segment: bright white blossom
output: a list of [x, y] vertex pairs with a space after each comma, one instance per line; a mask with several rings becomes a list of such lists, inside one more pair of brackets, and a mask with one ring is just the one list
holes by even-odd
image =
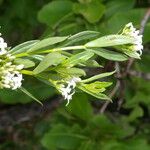
[[75, 92], [76, 83], [81, 81], [81, 79], [77, 77], [73, 77], [73, 78], [69, 80], [65, 83], [67, 83], [67, 86], [66, 86], [63, 84], [61, 84], [60, 90], [59, 90], [64, 98], [66, 101], [67, 99], [67, 103], [66, 106], [67, 106], [72, 98], [72, 97]]
[[[6, 47], [7, 49], [7, 43], [5, 43], [3, 38], [1, 37], [0, 38], [0, 55], [6, 54], [7, 52]], [[1, 36], [1, 33], [0, 35]]]
[[136, 29], [131, 22], [129, 23], [125, 26], [123, 30], [122, 35], [126, 35], [131, 37], [135, 39], [134, 43], [133, 44], [133, 45], [127, 47], [127, 49], [132, 50], [130, 51], [136, 52], [136, 53], [140, 58], [140, 56], [142, 53], [143, 48], [142, 41], [142, 35], [140, 35], [140, 31], [138, 30], [136, 30]]
[[17, 89], [17, 88], [21, 87], [22, 81], [23, 80], [22, 75], [20, 72], [24, 67], [24, 65], [16, 65], [14, 62], [15, 57], [8, 53], [7, 49], [6, 51], [7, 45], [7, 43], [5, 43], [3, 38], [0, 37], [0, 86], [1, 90], [3, 88], [9, 88], [13, 90]]

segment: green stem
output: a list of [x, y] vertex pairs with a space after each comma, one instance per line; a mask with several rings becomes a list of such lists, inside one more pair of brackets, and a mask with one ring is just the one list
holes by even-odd
[[85, 49], [87, 48], [83, 45], [78, 45], [80, 46], [72, 46], [59, 48], [53, 48], [55, 49], [46, 50], [39, 53], [43, 53], [56, 52], [61, 51], [74, 50]]
[[38, 51], [34, 53], [24, 53], [13, 55], [16, 57], [23, 57], [37, 54], [41, 54], [53, 52], [65, 51], [70, 50], [76, 50], [85, 49], [87, 48], [83, 45], [78, 45], [80, 46], [71, 46], [67, 47], [57, 48], [46, 50], [39, 52]]
[[24, 74], [33, 76], [34, 75], [33, 71], [25, 70], [21, 70], [21, 73]]
[[16, 58], [21, 57], [29, 56], [29, 54], [27, 53], [22, 53], [14, 55]]

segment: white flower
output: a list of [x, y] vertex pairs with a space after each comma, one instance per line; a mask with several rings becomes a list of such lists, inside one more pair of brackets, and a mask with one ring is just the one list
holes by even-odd
[[67, 99], [67, 103], [66, 106], [67, 106], [72, 98], [72, 97], [75, 92], [75, 90], [74, 90], [76, 86], [76, 83], [81, 81], [81, 79], [77, 77], [73, 77], [73, 78], [69, 80], [65, 83], [67, 83], [67, 86], [63, 85], [64, 84], [61, 85], [59, 90], [64, 98], [66, 101]]
[[[3, 38], [1, 37], [0, 38], [0, 88], [9, 88], [13, 90], [14, 90], [21, 87], [23, 78], [21, 73], [20, 72], [24, 67], [25, 66], [21, 64], [19, 65], [14, 64], [14, 61], [15, 57], [10, 54], [9, 53], [6, 48], [7, 48], [7, 43], [5, 43]], [[0, 35], [1, 36], [1, 32]]]
[[144, 36], [140, 35], [140, 34], [139, 30], [136, 30], [136, 29], [131, 22], [127, 24], [123, 30], [122, 35], [126, 35], [131, 37], [134, 38], [135, 41], [134, 41], [133, 45], [128, 47], [130, 51], [131, 50], [138, 53], [135, 53], [140, 56], [142, 53], [143, 48], [142, 41], [142, 37]]
[[21, 73], [20, 72], [24, 67], [25, 66], [21, 64], [19, 65], [14, 64], [14, 61], [15, 57], [12, 57], [7, 51], [7, 54], [0, 55], [0, 88], [8, 88], [14, 90], [21, 87], [23, 78]]
[[[6, 47], [7, 49], [7, 43], [5, 43], [3, 38], [1, 36], [0, 38], [0, 55], [6, 54], [7, 52]], [[0, 33], [0, 35], [1, 35], [1, 34]]]
[[10, 89], [14, 90], [18, 88], [21, 87], [22, 82], [21, 84], [22, 78], [22, 74], [18, 73], [20, 72], [14, 73], [12, 73], [8, 72], [8, 74], [7, 72], [3, 78], [2, 82], [4, 87], [7, 88], [12, 88]]
[[22, 74], [20, 74], [19, 72], [12, 75], [14, 76], [10, 79], [12, 79], [12, 90], [14, 90], [21, 87], [23, 78], [22, 79]]

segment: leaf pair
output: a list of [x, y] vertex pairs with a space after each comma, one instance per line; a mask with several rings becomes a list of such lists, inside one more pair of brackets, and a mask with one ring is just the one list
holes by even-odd
[[128, 59], [128, 56], [126, 55], [119, 52], [114, 51], [110, 50], [103, 49], [102, 47], [117, 46], [121, 45], [130, 44], [134, 43], [135, 40], [132, 38], [127, 36], [121, 35], [119, 35], [115, 34], [117, 35], [112, 35], [104, 36], [89, 42], [85, 44], [85, 47], [90, 51], [94, 52], [95, 54], [100, 56], [106, 59], [116, 61], [124, 61]]
[[53, 65], [56, 66], [61, 63], [62, 68], [65, 67], [66, 67], [70, 68], [78, 64], [86, 61], [91, 58], [94, 54], [95, 53], [91, 52], [86, 51], [84, 52], [79, 53], [75, 55], [74, 55], [71, 57], [67, 59], [66, 58], [65, 56], [57, 52], [50, 53], [44, 57], [44, 58], [37, 67], [33, 70], [34, 74], [38, 74], [44, 71], [45, 70], [49, 67]]
[[[109, 97], [102, 93], [103, 92], [104, 92], [106, 87], [110, 86], [113, 83], [109, 82], [103, 82], [97, 81], [93, 82], [95, 80], [105, 77], [109, 76], [115, 73], [115, 71], [112, 72], [104, 73], [97, 75], [96, 75], [92, 77], [81, 81], [81, 82], [78, 87], [78, 88], [87, 93], [99, 99], [110, 100], [111, 102], [111, 99]], [[90, 83], [88, 82], [92, 82], [93, 83]]]

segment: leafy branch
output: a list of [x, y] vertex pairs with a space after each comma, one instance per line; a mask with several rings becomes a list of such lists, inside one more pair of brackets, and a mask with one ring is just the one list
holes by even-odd
[[[100, 56], [106, 59], [116, 61], [123, 61], [127, 60], [131, 57], [140, 59], [140, 56], [143, 48], [142, 43], [142, 35], [140, 35], [138, 30], [133, 27], [132, 23], [129, 23], [122, 29], [120, 33], [99, 37], [99, 33], [94, 31], [84, 31], [71, 36], [57, 37], [50, 37], [40, 40], [35, 40], [26, 42], [16, 46], [15, 48], [8, 49], [3, 39], [1, 42], [1, 68], [5, 67], [7, 71], [3, 71], [2, 73], [1, 88], [10, 88], [13, 90], [20, 88], [25, 93], [32, 98], [40, 103], [37, 99], [24, 88], [21, 88], [23, 78], [21, 74], [32, 76], [49, 85], [55, 87], [62, 96], [68, 101], [67, 106], [75, 92], [75, 87], [97, 98], [111, 101], [111, 99], [103, 93], [107, 87], [111, 85], [111, 82], [98, 81], [99, 79], [105, 77], [110, 76], [115, 73], [115, 71], [107, 73], [98, 74], [88, 78], [88, 76], [85, 68], [92, 67], [101, 67], [96, 61], [94, 56]], [[114, 48], [110, 51], [109, 47]], [[11, 60], [13, 57], [13, 63]]]

